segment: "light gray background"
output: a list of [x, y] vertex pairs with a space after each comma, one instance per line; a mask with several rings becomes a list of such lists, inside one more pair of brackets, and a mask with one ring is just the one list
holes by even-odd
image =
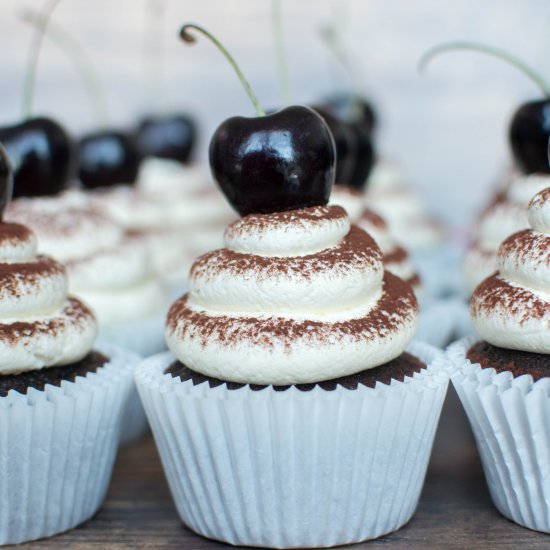
[[[457, 39], [479, 40], [509, 49], [550, 77], [550, 1], [544, 0], [375, 0], [347, 2], [339, 0], [282, 0], [286, 39], [295, 102], [310, 102], [350, 83], [346, 75], [332, 59], [319, 38], [319, 30], [338, 12], [346, 12], [346, 46], [381, 114], [383, 123], [379, 138], [382, 151], [400, 161], [410, 181], [424, 197], [431, 210], [455, 226], [468, 223], [508, 164], [506, 129], [511, 114], [519, 102], [537, 97], [537, 89], [519, 73], [498, 61], [471, 53], [454, 53], [435, 61], [425, 76], [419, 76], [415, 66], [423, 50], [439, 42]], [[143, 77], [143, 28], [147, 7], [153, 0], [63, 0], [53, 19], [76, 34], [93, 58], [108, 95], [112, 124], [128, 124], [144, 109], [182, 109], [194, 112], [201, 124], [200, 154], [204, 159], [209, 136], [220, 121], [234, 114], [254, 115], [248, 100], [224, 59], [204, 40], [189, 48], [178, 41], [177, 34], [181, 22], [199, 22], [215, 33], [238, 59], [265, 107], [278, 106], [280, 99], [268, 0], [165, 0], [163, 54], [164, 78], [158, 76], [154, 101]], [[36, 112], [56, 116], [75, 133], [96, 125], [81, 84], [69, 60], [53, 42], [46, 40], [40, 60], [36, 94]], [[23, 73], [32, 31], [18, 16], [23, 8], [40, 9], [43, 0], [0, 0], [0, 121], [8, 124], [20, 116]]]

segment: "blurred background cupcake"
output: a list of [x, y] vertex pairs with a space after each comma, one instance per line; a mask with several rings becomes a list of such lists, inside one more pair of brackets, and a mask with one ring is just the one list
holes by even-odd
[[472, 322], [481, 339], [469, 337], [452, 345], [448, 351], [453, 383], [468, 415], [480, 452], [487, 482], [495, 505], [504, 516], [526, 527], [550, 533], [548, 458], [550, 443], [547, 427], [550, 420], [550, 186], [534, 197], [529, 206], [528, 219], [531, 228], [512, 234], [500, 246], [497, 257], [497, 272], [481, 283], [473, 293], [471, 304]]

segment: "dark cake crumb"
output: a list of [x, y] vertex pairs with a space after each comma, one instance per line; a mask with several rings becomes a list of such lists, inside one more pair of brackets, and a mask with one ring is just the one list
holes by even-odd
[[479, 363], [482, 368], [494, 368], [498, 373], [505, 372], [511, 372], [514, 377], [529, 374], [532, 376], [534, 381], [550, 376], [550, 356], [546, 354], [540, 354], [502, 348], [494, 346], [484, 341], [482, 341], [473, 345], [467, 352], [467, 358], [473, 363]]
[[78, 362], [68, 365], [55, 367], [51, 367], [15, 374], [0, 376], [0, 397], [5, 397], [10, 390], [14, 390], [22, 394], [26, 394], [28, 388], [34, 388], [40, 391], [44, 390], [47, 384], [60, 387], [63, 380], [74, 382], [77, 376], [85, 377], [89, 372], [95, 372], [109, 361], [107, 357], [98, 352], [92, 351], [88, 355]]
[[[299, 391], [310, 391], [317, 385], [323, 389], [329, 391], [335, 390], [338, 385], [350, 390], [356, 390], [359, 384], [373, 389], [378, 381], [387, 385], [393, 380], [402, 382], [405, 376], [411, 376], [427, 366], [412, 354], [405, 352], [400, 356], [385, 364], [375, 368], [365, 370], [355, 374], [317, 383], [299, 384], [294, 385]], [[174, 377], [180, 377], [182, 382], [191, 380], [195, 386], [207, 381], [210, 387], [214, 388], [225, 383], [230, 391], [241, 388], [247, 384], [231, 382], [225, 382], [219, 379], [206, 376], [191, 370], [179, 361], [175, 361], [165, 370], [165, 374], [170, 374]], [[264, 389], [267, 385], [249, 384], [250, 389], [256, 391]], [[285, 391], [291, 387], [287, 386], [273, 386], [275, 391]]]

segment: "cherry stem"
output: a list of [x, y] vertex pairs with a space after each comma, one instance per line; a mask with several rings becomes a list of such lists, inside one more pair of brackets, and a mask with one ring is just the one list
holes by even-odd
[[287, 106], [292, 103], [292, 96], [290, 88], [287, 59], [286, 53], [284, 47], [282, 18], [281, 7], [281, 0], [272, 0], [271, 4], [272, 12], [273, 33], [274, 33], [277, 58], [283, 103]]
[[23, 88], [23, 92], [22, 109], [24, 118], [30, 118], [32, 113], [33, 107], [34, 94], [39, 56], [43, 39], [45, 33], [51, 16], [55, 10], [57, 6], [62, 0], [51, 0], [45, 4], [44, 9], [39, 14], [44, 23], [38, 26], [34, 35], [29, 52]]
[[22, 19], [36, 28], [41, 28], [45, 35], [52, 40], [71, 58], [82, 81], [84, 88], [88, 94], [92, 111], [96, 113], [96, 117], [106, 125], [109, 119], [107, 103], [103, 89], [92, 61], [86, 51], [76, 39], [68, 32], [59, 25], [50, 20], [49, 24], [43, 16], [30, 10], [26, 10], [22, 15]]
[[164, 25], [164, 17], [166, 9], [166, 4], [164, 0], [148, 0], [145, 4], [145, 8], [142, 39], [142, 75], [144, 88], [145, 92], [148, 97], [148, 104], [157, 111], [162, 104], [162, 96], [164, 91], [165, 71], [165, 61], [163, 35]]
[[246, 91], [255, 109], [258, 116], [265, 116], [265, 112], [261, 106], [249, 83], [234, 59], [223, 45], [210, 33], [201, 26], [193, 24], [184, 24], [180, 31], [180, 36], [183, 41], [189, 44], [193, 44], [196, 40], [194, 36], [188, 32], [189, 30], [193, 30], [202, 34], [212, 42], [224, 56], [233, 68]]
[[550, 88], [544, 78], [537, 72], [512, 54], [498, 48], [478, 43], [465, 41], [459, 41], [441, 44], [430, 49], [420, 58], [418, 65], [419, 72], [423, 72], [431, 60], [440, 54], [450, 51], [468, 50], [486, 54], [506, 62], [519, 70], [533, 82], [541, 91], [546, 98], [550, 98]]

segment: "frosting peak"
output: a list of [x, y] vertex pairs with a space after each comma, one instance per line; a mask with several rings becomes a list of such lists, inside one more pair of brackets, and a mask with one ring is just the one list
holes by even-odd
[[225, 235], [226, 248], [202, 256], [195, 263], [191, 272], [189, 293], [178, 300], [170, 310], [166, 334], [169, 347], [184, 364], [201, 373], [230, 381], [280, 385], [320, 381], [350, 374], [380, 365], [398, 356], [412, 337], [417, 324], [417, 305], [410, 285], [384, 271], [380, 249], [368, 234], [351, 224], [344, 210], [336, 206], [320, 206], [281, 213], [247, 216], [229, 226]]
[[90, 351], [97, 332], [96, 322], [91, 312], [78, 300], [67, 297], [67, 276], [65, 268], [50, 258], [36, 255], [36, 239], [31, 231], [18, 224], [0, 223], [0, 374], [14, 373], [67, 364], [80, 360]]
[[531, 229], [520, 231], [507, 238], [500, 246], [497, 257], [498, 272], [479, 285], [472, 296], [471, 311], [473, 324], [482, 337], [490, 343], [500, 347], [538, 353], [550, 353], [550, 188], [546, 188], [535, 196], [530, 204], [528, 213]]

